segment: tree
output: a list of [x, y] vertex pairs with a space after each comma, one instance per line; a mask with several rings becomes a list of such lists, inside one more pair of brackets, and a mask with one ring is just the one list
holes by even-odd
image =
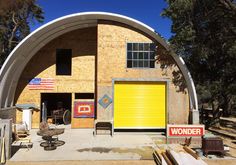
[[224, 116], [227, 116], [231, 114], [231, 106], [236, 94], [236, 80], [235, 82], [236, 74], [236, 6], [235, 1], [231, 0], [167, 0], [168, 6], [163, 12], [162, 15], [171, 19], [172, 21], [172, 31], [173, 35], [170, 39], [171, 44], [176, 53], [184, 58], [187, 66], [191, 73], [195, 83], [200, 103], [206, 102], [212, 104], [214, 120], [216, 119], [220, 108], [222, 108]]
[[40, 23], [42, 23], [44, 19], [43, 14], [41, 7], [36, 4], [36, 0], [0, 0], [0, 68], [10, 53], [19, 42], [30, 33], [30, 24], [35, 22], [36, 21]]

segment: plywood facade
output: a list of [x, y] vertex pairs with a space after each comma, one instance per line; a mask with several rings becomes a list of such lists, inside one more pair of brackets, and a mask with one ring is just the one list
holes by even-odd
[[[73, 103], [75, 99], [74, 94], [77, 93], [87, 92], [96, 93], [96, 118], [100, 120], [113, 120], [113, 107], [111, 103], [105, 110], [97, 101], [106, 94], [112, 98], [113, 96], [113, 80], [118, 79], [135, 79], [140, 80], [157, 79], [168, 80], [168, 118], [168, 123], [184, 124], [188, 124], [189, 108], [189, 101], [187, 91], [183, 92], [178, 92], [178, 87], [172, 83], [173, 77], [172, 71], [178, 71], [178, 67], [174, 66], [162, 70], [159, 63], [157, 61], [155, 68], [145, 69], [132, 69], [126, 67], [126, 46], [128, 42], [155, 42], [149, 37], [130, 27], [118, 23], [99, 21], [97, 27], [92, 27], [76, 30], [65, 34], [55, 39], [43, 47], [31, 60], [26, 67], [21, 76], [17, 89], [15, 100], [15, 104], [28, 103], [33, 103], [40, 107], [40, 93], [72, 93], [72, 110], [73, 108]], [[56, 76], [56, 69], [55, 65], [56, 61], [56, 49], [60, 48], [72, 49], [72, 76]], [[55, 89], [50, 91], [36, 90], [29, 90], [27, 86], [29, 80], [35, 77], [46, 78], [55, 78]], [[72, 128], [84, 127], [93, 127], [93, 119], [86, 120], [82, 119], [72, 119]], [[37, 128], [40, 121], [40, 112], [33, 112], [33, 119], [32, 127]], [[21, 112], [17, 111], [17, 122], [21, 122]]]
[[[40, 93], [72, 93], [72, 102], [74, 101], [74, 93], [78, 93], [89, 92], [94, 93], [95, 87], [95, 58], [97, 51], [97, 27], [90, 27], [92, 28], [81, 29], [67, 33], [55, 39], [45, 46], [33, 57], [24, 70], [22, 74], [17, 88], [16, 99], [17, 104], [33, 103], [40, 108]], [[72, 49], [72, 72], [71, 76], [56, 76], [56, 49]], [[55, 78], [55, 83], [54, 90], [29, 90], [27, 85], [30, 79], [35, 77], [46, 78]], [[40, 120], [40, 112], [33, 112], [32, 127], [37, 128], [39, 124]], [[77, 122], [84, 122], [84, 120], [80, 121], [80, 119], [72, 119], [72, 126], [77, 126]], [[21, 122], [21, 112], [17, 110], [17, 122]], [[93, 120], [89, 120], [88, 123], [90, 126], [93, 125]], [[74, 104], [72, 103], [72, 109]]]
[[[134, 29], [121, 24], [105, 22], [101, 22], [98, 25], [98, 66], [97, 73], [98, 95], [98, 101], [105, 93], [111, 97], [113, 96], [113, 88], [112, 79], [135, 79], [139, 80], [158, 79], [166, 79], [170, 81], [169, 85], [168, 94], [168, 110], [167, 114], [168, 118], [168, 123], [184, 124], [188, 124], [189, 106], [189, 101], [187, 92], [178, 92], [178, 87], [174, 85], [172, 81], [174, 78], [172, 72], [178, 70], [177, 66], [169, 67], [165, 70], [161, 70], [159, 62], [157, 62], [155, 68], [145, 69], [141, 69], [127, 68], [126, 65], [127, 56], [126, 53], [126, 46], [128, 42], [156, 42], [152, 40], [151, 41], [150, 37], [144, 35]], [[113, 108], [112, 104], [105, 109], [97, 103], [97, 113], [99, 119], [113, 119], [113, 114], [112, 112]]]

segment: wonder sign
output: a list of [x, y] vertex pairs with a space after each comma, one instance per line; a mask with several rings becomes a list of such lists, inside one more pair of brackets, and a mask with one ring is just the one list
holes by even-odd
[[178, 137], [185, 136], [183, 137], [190, 136], [203, 136], [205, 132], [204, 125], [167, 125], [167, 136], [170, 137]]

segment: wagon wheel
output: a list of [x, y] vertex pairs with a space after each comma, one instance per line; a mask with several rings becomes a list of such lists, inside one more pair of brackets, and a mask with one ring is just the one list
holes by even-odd
[[49, 146], [48, 142], [44, 142], [40, 143], [41, 148], [42, 147], [46, 147]]
[[72, 123], [71, 122], [71, 112], [68, 110], [66, 110], [63, 115], [63, 121], [65, 125]]
[[61, 146], [65, 144], [65, 142], [61, 140], [58, 140], [54, 142], [54, 145], [57, 147]]

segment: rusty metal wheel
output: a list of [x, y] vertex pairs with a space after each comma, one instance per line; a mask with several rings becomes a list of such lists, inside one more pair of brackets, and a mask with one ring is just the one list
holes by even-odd
[[68, 110], [66, 110], [63, 115], [63, 121], [65, 125], [72, 123], [71, 122], [71, 112]]
[[65, 144], [65, 142], [61, 140], [58, 140], [54, 142], [54, 145], [57, 147], [61, 146]]

